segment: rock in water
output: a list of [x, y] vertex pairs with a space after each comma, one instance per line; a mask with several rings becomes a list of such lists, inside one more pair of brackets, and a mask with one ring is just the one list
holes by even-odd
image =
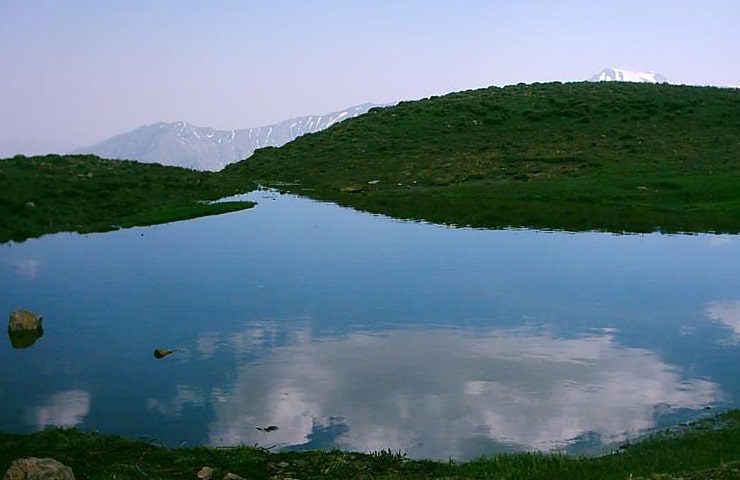
[[29, 457], [13, 461], [3, 477], [4, 480], [75, 480], [75, 477], [71, 469], [55, 459], [49, 458], [41, 458]]
[[153, 354], [156, 359], [160, 359], [180, 350], [176, 349], [171, 350], [162, 348], [158, 348], [156, 349], [155, 349]]
[[10, 315], [8, 327], [8, 332], [16, 332], [38, 330], [42, 329], [42, 317], [24, 309], [18, 309], [13, 311]]

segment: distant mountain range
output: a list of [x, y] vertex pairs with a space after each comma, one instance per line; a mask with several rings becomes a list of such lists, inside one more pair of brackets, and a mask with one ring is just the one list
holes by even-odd
[[147, 163], [155, 163], [178, 166], [200, 170], [219, 170], [229, 164], [249, 157], [256, 149], [268, 146], [281, 146], [302, 135], [326, 129], [339, 122], [365, 113], [372, 108], [385, 106], [366, 103], [343, 110], [326, 114], [297, 117], [274, 124], [260, 127], [236, 130], [217, 130], [212, 128], [195, 126], [185, 122], [166, 123], [162, 122], [140, 127], [130, 132], [120, 134], [89, 147], [78, 149], [75, 153], [92, 153], [104, 158], [134, 160]]
[[[336, 123], [365, 113], [373, 107], [388, 106], [367, 103], [327, 114], [297, 117], [274, 124], [260, 127], [235, 130], [218, 130], [207, 127], [199, 127], [186, 122], [158, 123], [140, 127], [130, 132], [120, 134], [88, 147], [79, 149], [74, 153], [91, 153], [106, 158], [135, 160], [141, 162], [180, 166], [193, 169], [217, 171], [230, 164], [251, 156], [256, 149], [268, 146], [279, 147], [305, 134], [317, 132], [330, 127]], [[668, 79], [654, 72], [637, 72], [614, 68], [606, 68], [588, 80], [593, 81], [612, 81], [666, 83]]]
[[627, 82], [650, 83], [669, 83], [667, 78], [655, 72], [638, 72], [615, 68], [605, 68], [597, 74], [589, 78], [589, 81], [620, 81]]

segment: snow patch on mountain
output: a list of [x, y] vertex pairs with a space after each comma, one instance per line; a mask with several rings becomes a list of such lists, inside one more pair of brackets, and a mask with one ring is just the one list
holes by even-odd
[[643, 83], [668, 83], [667, 78], [657, 73], [649, 71], [633, 71], [617, 68], [605, 68], [597, 74], [588, 79], [591, 81], [617, 81]]
[[78, 150], [78, 153], [91, 153], [106, 158], [135, 160], [140, 162], [179, 166], [193, 169], [217, 171], [231, 163], [242, 160], [252, 155], [256, 149], [270, 146], [279, 147], [303, 135], [326, 129], [339, 122], [362, 115], [372, 108], [387, 106], [365, 103], [341, 111], [320, 115], [296, 117], [272, 125], [238, 130], [217, 130], [212, 128], [195, 126], [185, 122], [166, 123], [162, 122], [140, 127], [132, 131], [115, 136], [94, 145]]

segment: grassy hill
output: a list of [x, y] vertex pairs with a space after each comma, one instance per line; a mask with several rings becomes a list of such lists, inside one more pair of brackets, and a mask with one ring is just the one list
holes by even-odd
[[258, 150], [252, 158], [227, 167], [222, 174], [237, 179], [255, 181], [316, 198], [398, 217], [480, 227], [520, 226], [574, 230], [649, 231], [740, 231], [740, 90], [615, 82], [519, 85], [460, 92], [380, 109], [312, 135], [302, 137], [282, 147]]
[[327, 130], [299, 138], [283, 147], [259, 149], [255, 155], [216, 174], [157, 165], [104, 160], [90, 155], [53, 156], [0, 160], [0, 243], [58, 231], [100, 231], [122, 226], [151, 224], [245, 208], [245, 203], [208, 204], [201, 202], [248, 190], [257, 182], [323, 200], [396, 217], [479, 227], [531, 227], [548, 229], [630, 231], [740, 232], [740, 90], [617, 82], [519, 85], [462, 92], [371, 110], [368, 114], [336, 124]]
[[0, 160], [0, 242], [19, 240], [59, 231], [76, 231], [80, 232], [103, 231], [123, 227], [154, 224], [243, 209], [253, 205], [248, 202], [229, 202], [214, 204], [204, 202], [250, 189], [252, 184], [211, 173], [197, 172], [181, 168], [124, 161], [106, 160], [90, 155], [50, 155], [38, 157], [17, 156], [11, 159]]

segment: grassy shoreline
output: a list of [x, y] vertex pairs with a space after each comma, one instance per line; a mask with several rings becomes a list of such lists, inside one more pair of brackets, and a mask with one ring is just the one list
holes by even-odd
[[249, 180], [301, 195], [395, 217], [482, 228], [523, 227], [577, 231], [598, 230], [617, 232], [740, 232], [740, 90], [669, 85], [577, 82], [522, 85], [466, 91], [379, 109], [311, 135], [303, 136], [280, 148], [263, 148], [247, 160], [227, 166], [221, 174]]
[[19, 241], [49, 233], [72, 231], [83, 233], [108, 231], [120, 228], [158, 224], [241, 210], [254, 206], [253, 202], [209, 202], [249, 190], [254, 186], [250, 182], [233, 180], [210, 172], [199, 172], [181, 168], [127, 161], [102, 159], [92, 155], [48, 155], [36, 157], [19, 156], [9, 159], [0, 160], [0, 242]]
[[613, 479], [646, 478], [721, 479], [740, 478], [740, 410], [733, 410], [709, 419], [700, 420], [686, 427], [657, 433], [633, 444], [625, 445], [618, 451], [597, 457], [571, 457], [555, 454], [525, 453], [500, 455], [463, 462], [442, 462], [426, 460], [412, 460], [390, 452], [367, 454], [337, 451], [271, 452], [265, 449], [251, 447], [215, 448], [202, 447], [169, 449], [146, 441], [128, 440], [115, 436], [81, 432], [77, 430], [51, 429], [28, 435], [0, 433], [0, 469], [6, 469], [13, 459], [31, 456], [51, 456], [72, 467], [78, 478], [159, 479], [193, 479], [198, 469], [206, 465], [216, 469], [215, 479], [220, 480], [228, 471], [249, 479], [270, 479], [297, 478], [302, 480], [323, 478], [390, 479], [459, 478], [522, 479]]

